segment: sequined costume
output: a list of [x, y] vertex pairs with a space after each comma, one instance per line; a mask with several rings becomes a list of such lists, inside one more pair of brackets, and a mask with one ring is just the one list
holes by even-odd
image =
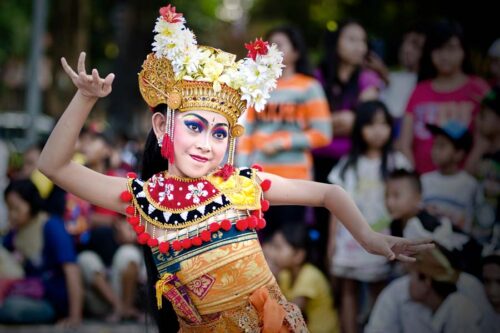
[[129, 192], [124, 193], [122, 199], [129, 200], [131, 204], [127, 209], [129, 223], [133, 225], [140, 243], [148, 244], [151, 248], [156, 266], [161, 277], [156, 286], [158, 307], [167, 299], [172, 303], [177, 315], [182, 332], [307, 332], [300, 310], [284, 298], [265, 260], [257, 235], [256, 230], [265, 226], [261, 209], [269, 204], [262, 198], [262, 188], [267, 189], [271, 183], [265, 181], [260, 185], [256, 179], [256, 169], [235, 169], [231, 175], [223, 176], [220, 171], [198, 179], [174, 177], [164, 172], [155, 175], [146, 181], [130, 176], [128, 183]]

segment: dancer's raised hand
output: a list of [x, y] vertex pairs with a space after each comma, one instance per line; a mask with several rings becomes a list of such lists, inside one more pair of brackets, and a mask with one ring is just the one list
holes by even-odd
[[82, 95], [92, 98], [106, 97], [112, 90], [112, 85], [115, 75], [112, 73], [108, 74], [104, 79], [99, 76], [97, 69], [93, 68], [91, 74], [87, 74], [85, 67], [85, 59], [86, 55], [85, 52], [81, 52], [78, 61], [77, 72], [74, 71], [71, 66], [69, 66], [65, 58], [61, 58], [61, 62], [64, 70], [71, 79]]
[[394, 260], [396, 259], [405, 262], [413, 262], [416, 260], [414, 256], [423, 251], [431, 249], [435, 247], [431, 239], [425, 239], [413, 240], [381, 234], [376, 232], [372, 232], [368, 240], [363, 246], [369, 253], [386, 256], [385, 257], [390, 260]]

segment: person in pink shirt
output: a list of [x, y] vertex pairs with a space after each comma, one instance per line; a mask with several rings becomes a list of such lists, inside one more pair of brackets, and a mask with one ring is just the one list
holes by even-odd
[[426, 127], [427, 124], [441, 125], [451, 120], [460, 122], [474, 132], [474, 119], [479, 111], [480, 102], [489, 90], [489, 87], [485, 80], [471, 74], [462, 30], [458, 24], [446, 21], [440, 21], [432, 26], [426, 40], [419, 73], [419, 81], [410, 98], [405, 113], [400, 141], [400, 147], [403, 153], [414, 163], [416, 171], [420, 174], [435, 170], [431, 157], [431, 150], [433, 142], [432, 135]]

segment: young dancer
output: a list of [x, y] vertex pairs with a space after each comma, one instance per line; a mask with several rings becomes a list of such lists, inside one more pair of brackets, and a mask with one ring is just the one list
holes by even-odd
[[[145, 253], [150, 279], [156, 282], [156, 294], [159, 308], [166, 298], [173, 304], [182, 332], [299, 331], [307, 331], [299, 310], [284, 299], [265, 261], [255, 230], [266, 226], [262, 214], [270, 204], [325, 206], [339, 218], [369, 252], [383, 255], [390, 259], [412, 260], [411, 256], [432, 246], [427, 240], [411, 241], [373, 232], [349, 197], [340, 187], [301, 180], [291, 180], [265, 173], [255, 168], [236, 169], [232, 166], [235, 139], [243, 133], [243, 127], [236, 122], [250, 104], [260, 111], [281, 70], [281, 54], [275, 46], [259, 40], [247, 45], [248, 57], [236, 63], [234, 55], [210, 47], [198, 46], [191, 31], [184, 26], [185, 19], [170, 5], [161, 9], [156, 23], [153, 53], [149, 54], [139, 75], [139, 85], [143, 98], [153, 110], [151, 131], [146, 144], [141, 179], [131, 173], [128, 179], [103, 175], [71, 162], [74, 145], [85, 120], [96, 101], [110, 93], [114, 74], [101, 78], [96, 68], [89, 76], [85, 69], [85, 53], [81, 54], [76, 72], [62, 59], [63, 66], [78, 90], [51, 135], [39, 161], [40, 170], [61, 187], [97, 205], [127, 214], [129, 223], [134, 225], [140, 243], [150, 247]], [[228, 162], [222, 165], [227, 152]]]

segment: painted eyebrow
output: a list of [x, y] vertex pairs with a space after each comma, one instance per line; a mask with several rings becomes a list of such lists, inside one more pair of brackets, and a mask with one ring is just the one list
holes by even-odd
[[[193, 113], [189, 113], [187, 114], [186, 114], [182, 117], [184, 118], [188, 116], [194, 116], [198, 118], [199, 120], [203, 122], [206, 127], [208, 127], [209, 123], [205, 118], [197, 114]], [[224, 123], [216, 123], [218, 124], [214, 124], [213, 128], [214, 127], [222, 126], [229, 127], [228, 124]]]

